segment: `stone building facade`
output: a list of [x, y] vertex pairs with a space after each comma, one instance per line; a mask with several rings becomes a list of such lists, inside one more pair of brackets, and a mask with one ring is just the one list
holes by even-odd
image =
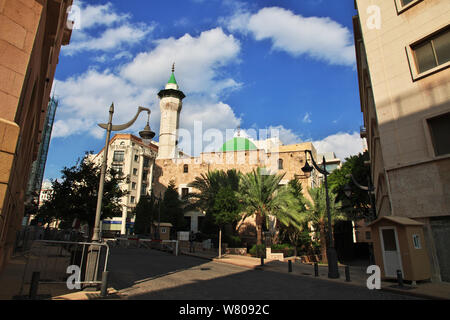
[[353, 18], [360, 95], [364, 124], [361, 133], [366, 137], [370, 156], [372, 180], [375, 186], [376, 208], [379, 217], [386, 216], [409, 217], [423, 224], [426, 244], [432, 269], [432, 279], [450, 281], [450, 214], [450, 68], [450, 6], [447, 0], [356, 0], [358, 15]]
[[41, 137], [55, 71], [61, 46], [69, 43], [71, 35], [71, 27], [67, 24], [68, 10], [73, 0], [0, 0], [0, 271], [8, 259], [13, 249], [17, 231], [20, 229], [24, 211], [25, 194], [32, 162], [36, 159]]

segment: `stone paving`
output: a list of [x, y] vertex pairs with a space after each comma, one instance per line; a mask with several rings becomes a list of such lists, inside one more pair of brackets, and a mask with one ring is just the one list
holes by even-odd
[[[180, 253], [181, 257], [177, 257], [165, 252], [147, 249], [129, 249], [133, 250], [147, 250], [161, 260], [160, 264], [156, 258], [152, 260], [153, 272], [148, 272], [145, 261], [133, 261], [133, 265], [142, 270], [141, 274], [115, 272], [116, 283], [110, 283], [108, 299], [162, 299], [166, 298], [183, 299], [182, 290], [177, 289], [177, 281], [184, 281], [183, 288], [196, 289], [200, 290], [196, 299], [207, 299], [212, 296], [205, 293], [201, 286], [206, 284], [211, 285], [220, 283], [220, 286], [230, 286], [230, 281], [243, 281], [241, 274], [245, 273], [247, 278], [253, 278], [257, 284], [260, 272], [267, 273], [267, 278], [282, 280], [291, 279], [307, 287], [316, 288], [319, 280], [327, 291], [335, 287], [344, 288], [359, 287], [365, 291], [376, 291], [366, 289], [366, 281], [368, 276], [364, 267], [350, 267], [351, 282], [345, 282], [344, 266], [340, 266], [340, 279], [328, 279], [327, 274], [327, 266], [319, 266], [319, 277], [314, 277], [314, 265], [304, 264], [297, 261], [292, 261], [292, 273], [288, 269], [288, 262], [274, 261], [265, 260], [262, 267], [260, 258], [226, 254], [219, 259], [216, 252], [208, 251], [200, 251], [193, 253], [185, 251]], [[450, 299], [450, 283], [419, 283], [414, 287], [408, 286], [404, 289], [394, 288], [395, 283], [383, 281], [379, 292], [392, 293], [398, 293], [404, 296], [433, 299]], [[16, 298], [20, 288], [25, 260], [21, 257], [15, 257], [0, 274], [0, 299], [7, 300]], [[55, 286], [46, 289], [45, 296], [50, 299], [59, 300], [81, 300], [104, 299], [100, 296], [100, 292], [82, 292], [69, 293]], [[120, 263], [127, 263], [127, 259], [123, 259], [128, 253], [123, 248], [122, 257], [123, 262], [116, 261], [117, 267], [121, 269]], [[275, 280], [273, 294], [282, 289]], [[161, 290], [152, 291], [147, 289], [154, 285], [161, 286]], [[225, 274], [220, 279], [212, 271]], [[185, 277], [193, 277], [192, 281], [187, 281]], [[114, 250], [111, 257], [111, 262], [114, 262]], [[289, 297], [283, 293], [277, 297]], [[255, 273], [246, 273], [245, 270], [258, 272]], [[322, 299], [322, 295], [317, 295], [316, 299]], [[373, 296], [376, 300], [382, 296]], [[169, 268], [167, 272], [163, 272], [165, 268]], [[307, 298], [315, 298], [311, 294]]]

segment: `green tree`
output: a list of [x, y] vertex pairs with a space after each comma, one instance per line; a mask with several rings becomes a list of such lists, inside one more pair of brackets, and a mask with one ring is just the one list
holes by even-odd
[[[347, 158], [341, 168], [335, 170], [328, 176], [328, 183], [331, 191], [336, 194], [336, 199], [342, 202], [342, 207], [349, 219], [354, 220], [364, 219], [369, 220], [373, 218], [371, 210], [371, 202], [367, 191], [359, 189], [358, 187], [353, 184], [351, 177], [347, 177], [347, 175], [352, 174], [356, 181], [362, 185], [367, 186], [369, 185], [370, 169], [364, 162], [370, 159], [367, 151]], [[350, 198], [347, 198], [344, 193], [344, 187], [348, 183], [352, 189], [352, 194]]]
[[238, 199], [236, 196], [236, 192], [232, 190], [231, 186], [222, 186], [219, 190], [215, 197], [213, 206], [210, 211], [214, 219], [214, 223], [218, 226], [219, 230], [219, 257], [221, 256], [221, 252], [222, 230], [224, 226], [228, 224], [232, 224], [240, 219], [240, 207]]
[[149, 195], [144, 195], [140, 197], [140, 199], [133, 212], [135, 216], [134, 230], [135, 234], [147, 234], [151, 233], [151, 227], [156, 218], [157, 220], [158, 210], [158, 204], [153, 194]]
[[[307, 222], [291, 224], [286, 225], [282, 224], [279, 225], [280, 234], [280, 238], [288, 242], [294, 246], [294, 255], [297, 255], [297, 247], [302, 245], [305, 249], [310, 247], [311, 239], [309, 236], [309, 232]], [[289, 180], [288, 188], [293, 197], [298, 200], [297, 209], [298, 213], [300, 217], [307, 215], [307, 207], [312, 205], [305, 197], [302, 190], [303, 190], [301, 182], [297, 179]]]
[[[311, 222], [314, 228], [319, 235], [320, 248], [321, 248], [322, 261], [327, 263], [327, 242], [328, 238], [327, 235], [329, 231], [327, 227], [328, 225], [328, 217], [326, 205], [326, 194], [324, 184], [319, 187], [308, 189], [312, 199], [311, 205], [304, 216], [303, 215], [304, 222]], [[336, 195], [330, 192], [329, 195], [329, 204], [332, 223], [336, 220], [343, 220], [346, 218], [340, 210], [340, 204], [336, 200]]]
[[165, 192], [161, 205], [161, 211], [160, 216], [161, 222], [170, 222], [173, 226], [171, 229], [172, 234], [182, 230], [186, 227], [186, 223], [184, 218], [183, 201], [179, 197], [174, 181], [172, 179], [169, 184]]
[[269, 215], [275, 217], [277, 221], [287, 226], [291, 225], [296, 227], [300, 227], [303, 219], [299, 213], [299, 201], [292, 193], [288, 187], [281, 186], [280, 183], [285, 174], [279, 175], [263, 172], [264, 169], [259, 168], [242, 176], [240, 187], [240, 199], [244, 213], [244, 218], [255, 215], [257, 236], [257, 245], [262, 245], [262, 234], [263, 228], [268, 229]]
[[195, 178], [193, 182], [189, 183], [188, 186], [194, 188], [196, 192], [189, 193], [187, 199], [189, 203], [186, 207], [187, 210], [196, 209], [206, 213], [202, 227], [202, 232], [207, 233], [212, 233], [216, 226], [216, 222], [212, 212], [217, 194], [221, 188], [226, 188], [238, 193], [241, 174], [233, 168], [227, 171], [219, 170], [210, 171]]
[[[100, 176], [100, 167], [89, 160], [90, 153], [86, 152], [83, 158], [77, 160], [76, 165], [70, 168], [66, 167], [61, 171], [62, 175], [61, 183], [57, 180], [52, 181], [52, 185], [53, 193], [50, 199], [38, 210], [38, 217], [46, 221], [57, 219], [61, 220], [63, 226], [70, 226], [72, 222], [75, 218], [87, 222], [91, 229], [94, 225], [97, 202], [97, 198]], [[105, 180], [103, 198], [101, 212], [101, 219], [120, 216], [122, 212], [121, 198], [129, 193], [120, 189], [119, 183], [125, 179], [122, 175], [111, 169], [107, 169], [105, 176]]]

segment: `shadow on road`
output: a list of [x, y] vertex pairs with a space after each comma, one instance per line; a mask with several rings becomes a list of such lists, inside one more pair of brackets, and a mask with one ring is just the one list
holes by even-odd
[[295, 300], [330, 299], [345, 300], [349, 299], [372, 300], [390, 300], [413, 299], [412, 297], [366, 289], [366, 288], [317, 279], [312, 276], [301, 276], [278, 272], [256, 270], [185, 256], [174, 256], [168, 253], [144, 249], [113, 249], [111, 253], [110, 261], [111, 279], [111, 285], [116, 289], [127, 293], [128, 299], [167, 300], [270, 300]]

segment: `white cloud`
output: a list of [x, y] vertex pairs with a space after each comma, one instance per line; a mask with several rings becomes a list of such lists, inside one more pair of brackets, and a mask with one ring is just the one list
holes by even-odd
[[69, 16], [75, 22], [70, 45], [62, 47], [62, 53], [68, 55], [73, 55], [79, 52], [88, 51], [101, 51], [105, 52], [113, 50], [115, 51], [119, 50], [124, 46], [130, 46], [138, 43], [154, 30], [156, 23], [130, 23], [131, 15], [126, 13], [117, 13], [111, 3], [107, 3], [103, 5], [88, 5], [81, 1], [76, 1]]
[[174, 38], [162, 39], [155, 41], [157, 45], [155, 49], [151, 51], [139, 54], [130, 64], [123, 68], [121, 75], [137, 85], [156, 86], [160, 86], [163, 81], [167, 81], [168, 71], [174, 61], [176, 64], [176, 79], [182, 79], [183, 89], [191, 94], [196, 93], [202, 93], [212, 95], [220, 94], [224, 89], [234, 89], [241, 86], [232, 79], [224, 77], [220, 73], [220, 68], [228, 64], [236, 62], [240, 51], [240, 42], [231, 35], [226, 35], [221, 28], [215, 28], [201, 33], [198, 37], [193, 37], [189, 33], [177, 39]]
[[238, 10], [232, 17], [225, 19], [223, 18], [219, 20], [225, 24], [230, 31], [234, 32], [251, 33], [255, 39], [259, 41], [267, 39], [272, 41], [272, 50], [283, 51], [295, 57], [306, 55], [313, 59], [324, 61], [332, 65], [340, 65], [353, 66], [355, 62], [355, 55], [351, 31], [347, 28], [327, 17], [304, 17], [301, 15], [296, 15], [292, 11], [277, 7], [262, 8], [256, 14], [251, 14], [247, 11]]
[[[113, 121], [116, 124], [124, 123], [131, 119], [137, 110], [137, 107], [141, 105], [147, 107], [154, 105], [157, 99], [156, 96], [157, 90], [150, 88], [140, 88], [132, 85], [108, 70], [101, 72], [91, 69], [84, 74], [61, 81], [55, 80], [55, 84], [57, 88], [57, 94], [60, 101], [60, 107], [58, 108], [57, 119], [52, 137], [65, 137], [73, 134], [88, 133], [95, 137], [100, 137], [103, 135], [102, 130], [97, 127], [97, 123], [107, 123], [109, 107], [113, 101], [115, 105], [115, 110]], [[143, 117], [137, 122], [142, 129], [144, 120]], [[159, 107], [157, 116], [159, 117]]]
[[313, 145], [314, 145], [318, 153], [333, 152], [335, 153], [337, 157], [343, 161], [349, 156], [359, 154], [357, 153], [362, 153], [365, 146], [365, 140], [361, 139], [359, 133], [353, 132], [352, 134], [341, 132], [328, 136], [321, 140], [313, 141]]
[[[95, 125], [107, 120], [109, 106], [113, 100], [116, 107], [114, 123], [123, 123], [128, 121], [134, 114], [139, 105], [151, 108], [152, 112], [150, 125], [155, 132], [159, 132], [159, 100], [157, 96], [158, 91], [163, 88], [169, 78], [172, 62], [176, 62], [175, 75], [182, 91], [188, 96], [183, 100], [180, 128], [192, 129], [194, 121], [202, 121], [203, 129], [214, 128], [221, 130], [235, 127], [241, 122], [230, 106], [222, 102], [221, 98], [227, 91], [238, 89], [240, 84], [223, 74], [222, 67], [235, 62], [240, 51], [240, 43], [232, 36], [227, 35], [218, 28], [202, 32], [197, 38], [187, 34], [178, 39], [170, 38], [155, 41], [156, 47], [149, 51], [141, 53], [131, 61], [114, 70], [99, 70], [91, 69], [80, 75], [72, 77], [64, 81], [54, 81], [61, 101], [57, 116], [57, 124], [53, 137], [61, 137], [88, 132], [94, 137], [102, 137], [105, 133]], [[127, 131], [134, 132], [139, 131], [143, 126], [143, 119]], [[98, 57], [101, 62], [105, 57]]]
[[146, 36], [154, 30], [154, 26], [149, 26], [145, 24], [137, 24], [133, 25], [129, 24], [123, 24], [123, 25], [105, 30], [99, 37], [86, 36], [80, 41], [72, 41], [71, 44], [63, 49], [65, 54], [70, 55], [83, 51], [108, 51], [113, 50], [115, 51], [121, 48], [125, 45], [131, 45], [136, 44], [143, 40]]
[[[86, 5], [84, 1], [74, 1], [71, 13], [69, 15], [69, 19], [73, 19], [75, 23], [74, 26], [75, 29], [87, 29], [99, 26], [108, 26], [128, 20], [131, 16], [128, 14], [124, 14], [116, 13], [111, 3], [109, 2], [103, 5]], [[78, 7], [80, 11], [75, 10]]]
[[311, 113], [307, 112], [306, 113], [302, 120], [303, 123], [310, 123], [313, 121], [310, 119]]

